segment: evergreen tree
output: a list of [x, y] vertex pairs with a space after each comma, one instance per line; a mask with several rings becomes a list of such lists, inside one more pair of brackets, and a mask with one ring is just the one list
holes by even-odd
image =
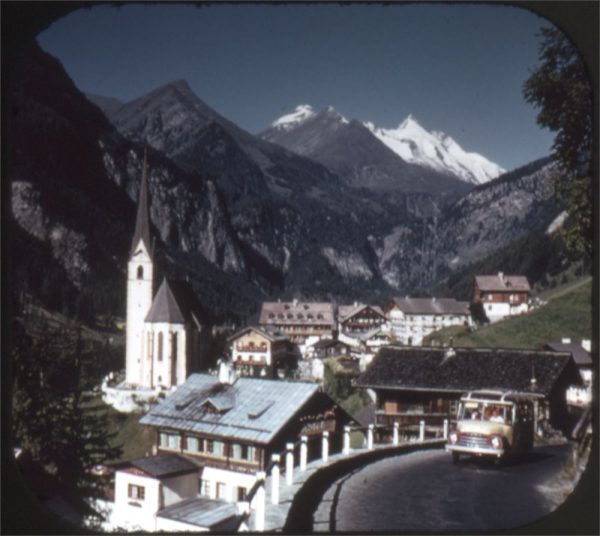
[[564, 197], [569, 217], [564, 229], [566, 243], [572, 249], [583, 253], [591, 257], [593, 248], [592, 213], [591, 151], [593, 138], [592, 121], [592, 87], [584, 64], [577, 49], [559, 29], [553, 27], [541, 29], [542, 41], [539, 57], [540, 65], [525, 82], [523, 90], [526, 101], [539, 108], [537, 123], [557, 133], [553, 146], [553, 157], [565, 178], [555, 180], [558, 196]]
[[59, 490], [69, 498], [90, 499], [101, 496], [103, 488], [109, 483], [104, 479], [91, 473], [91, 468], [120, 457], [122, 448], [110, 446], [106, 409], [92, 393], [86, 389], [88, 382], [86, 377], [101, 360], [100, 347], [83, 341], [80, 330], [50, 327], [44, 323], [36, 323], [28, 319], [26, 331], [19, 318], [13, 321], [13, 344], [12, 353], [14, 378], [12, 418], [14, 441], [57, 482]]

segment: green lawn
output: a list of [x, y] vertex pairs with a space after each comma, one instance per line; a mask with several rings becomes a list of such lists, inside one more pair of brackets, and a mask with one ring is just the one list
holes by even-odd
[[471, 332], [462, 328], [453, 328], [438, 332], [430, 337], [429, 341], [445, 343], [452, 337], [455, 346], [474, 347], [538, 348], [543, 344], [552, 341], [557, 341], [564, 337], [568, 337], [575, 341], [592, 338], [592, 280], [588, 279], [578, 284], [571, 284], [564, 288], [555, 290], [549, 299], [548, 304], [525, 315], [507, 319]]

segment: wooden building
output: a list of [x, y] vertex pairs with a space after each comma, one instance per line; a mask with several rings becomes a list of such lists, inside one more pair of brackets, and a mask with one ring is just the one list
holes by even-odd
[[509, 316], [524, 314], [529, 310], [529, 301], [531, 290], [527, 277], [520, 275], [506, 275], [500, 272], [495, 275], [479, 275], [474, 278], [473, 288], [472, 303], [478, 305], [483, 308], [483, 312], [490, 322], [495, 322]]
[[376, 424], [389, 426], [398, 421], [401, 426], [417, 425], [420, 420], [425, 420], [428, 425], [442, 426], [444, 419], [455, 420], [459, 398], [466, 391], [485, 389], [525, 392], [536, 398], [540, 420], [547, 417], [551, 426], [564, 431], [569, 422], [565, 393], [570, 384], [582, 382], [570, 353], [510, 349], [428, 348], [387, 347], [381, 349], [367, 369], [355, 382], [356, 387], [373, 389], [377, 396]]
[[293, 369], [298, 359], [298, 352], [296, 346], [292, 344], [288, 336], [277, 334], [257, 327], [249, 326], [237, 332], [228, 339], [230, 346], [232, 364], [238, 374], [243, 376], [266, 377], [270, 378], [277, 377], [278, 370], [282, 372], [286, 369]]
[[386, 316], [380, 307], [362, 304], [356, 302], [352, 305], [340, 305], [338, 308], [338, 329], [339, 333], [348, 334], [364, 334], [380, 327], [387, 322]]

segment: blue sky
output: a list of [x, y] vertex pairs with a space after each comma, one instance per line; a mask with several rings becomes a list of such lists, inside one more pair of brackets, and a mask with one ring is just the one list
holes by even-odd
[[319, 108], [331, 105], [349, 119], [371, 121], [380, 127], [393, 128], [410, 113], [428, 130], [442, 130], [454, 138], [465, 150], [478, 152], [509, 170], [549, 154], [554, 135], [535, 124], [536, 110], [522, 99], [522, 84], [538, 63], [539, 27], [550, 24], [535, 14], [513, 6], [425, 4], [401, 5], [213, 5], [202, 7], [191, 5], [128, 5], [119, 8], [102, 6], [76, 11], [57, 21], [37, 38], [42, 48], [59, 58], [80, 90], [129, 101], [172, 80], [184, 78], [203, 101], [246, 130], [256, 133], [300, 103]]

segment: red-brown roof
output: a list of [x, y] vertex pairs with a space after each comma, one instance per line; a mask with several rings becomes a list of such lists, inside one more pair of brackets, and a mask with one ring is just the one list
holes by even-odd
[[480, 275], [475, 277], [475, 283], [478, 288], [483, 291], [506, 292], [523, 291], [530, 292], [531, 289], [527, 277], [519, 275], [511, 275], [497, 274], [495, 275]]

